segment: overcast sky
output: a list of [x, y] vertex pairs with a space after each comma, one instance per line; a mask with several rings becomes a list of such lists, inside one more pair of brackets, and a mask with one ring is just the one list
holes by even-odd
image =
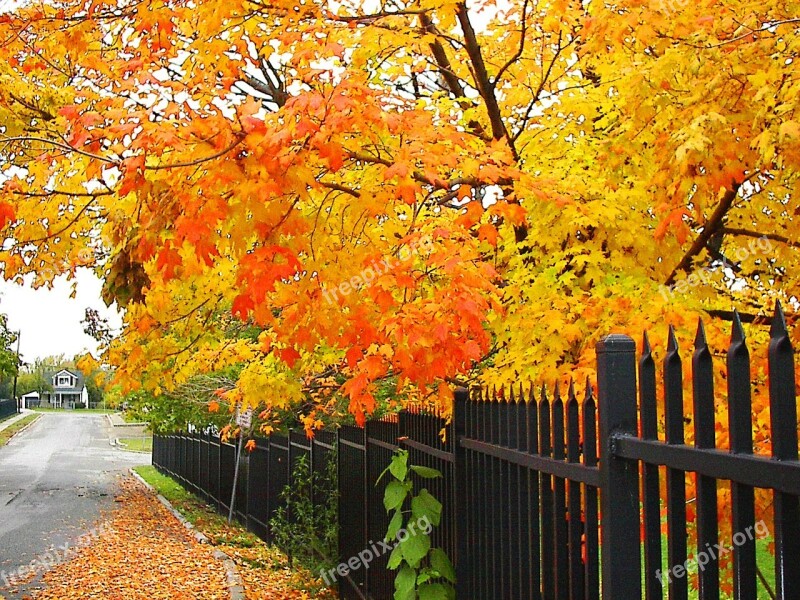
[[71, 285], [63, 278], [57, 279], [53, 290], [40, 289], [36, 290], [0, 280], [0, 313], [8, 314], [9, 328], [14, 331], [21, 331], [20, 343], [22, 359], [30, 363], [36, 358], [53, 355], [64, 354], [69, 358], [87, 351], [96, 351], [97, 342], [83, 332], [82, 320], [87, 307], [99, 310], [102, 316], [109, 319], [112, 326], [118, 329], [120, 322], [120, 315], [106, 307], [100, 296], [101, 282], [89, 270], [80, 270], [77, 279], [78, 283], [76, 298], [70, 299]]

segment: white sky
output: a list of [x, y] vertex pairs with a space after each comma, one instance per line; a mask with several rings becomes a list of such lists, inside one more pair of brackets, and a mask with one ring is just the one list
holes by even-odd
[[8, 315], [9, 328], [14, 331], [21, 331], [20, 348], [23, 361], [31, 363], [36, 358], [53, 355], [64, 354], [69, 358], [87, 351], [96, 351], [97, 342], [83, 332], [82, 322], [86, 307], [98, 310], [103, 318], [109, 319], [109, 324], [117, 331], [122, 320], [115, 310], [107, 308], [100, 295], [102, 282], [90, 271], [82, 268], [77, 275], [77, 294], [75, 299], [70, 298], [72, 284], [63, 277], [57, 279], [52, 290], [41, 288], [36, 290], [0, 280], [0, 312]]

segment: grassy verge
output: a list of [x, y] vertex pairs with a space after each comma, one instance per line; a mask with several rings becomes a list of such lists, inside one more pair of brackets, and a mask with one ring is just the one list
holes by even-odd
[[124, 450], [143, 452], [152, 452], [153, 440], [152, 436], [148, 437], [119, 438], [120, 448]]
[[35, 412], [48, 413], [71, 413], [82, 414], [86, 413], [91, 414], [111, 414], [118, 411], [111, 409], [67, 409], [61, 408], [39, 407], [34, 409], [30, 409]]
[[235, 524], [228, 525], [227, 520], [201, 499], [185, 489], [175, 480], [160, 473], [151, 465], [134, 468], [134, 470], [172, 504], [186, 519], [207, 536], [213, 545], [235, 545], [245, 547], [252, 547], [263, 543], [258, 537]]
[[[18, 416], [18, 413], [13, 413], [4, 417], [0, 418], [0, 424], [1, 424], [6, 421], [15, 417]], [[1, 596], [0, 599], [1, 600]]]
[[4, 445], [18, 432], [32, 422], [39, 418], [39, 415], [28, 415], [1, 431], [0, 432], [0, 446]]
[[337, 597], [334, 592], [322, 586], [321, 582], [309, 573], [298, 569], [289, 568], [287, 558], [282, 553], [236, 523], [228, 524], [226, 519], [201, 499], [185, 489], [176, 481], [159, 473], [153, 466], [143, 466], [133, 469], [163, 496], [199, 531], [208, 537], [211, 544], [219, 547], [236, 562], [245, 583], [249, 597], [278, 597], [293, 600], [312, 598], [320, 600], [333, 600]]

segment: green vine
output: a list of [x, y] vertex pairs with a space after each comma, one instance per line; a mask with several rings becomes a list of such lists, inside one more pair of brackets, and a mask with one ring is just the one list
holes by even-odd
[[292, 474], [292, 482], [281, 491], [282, 506], [276, 510], [270, 522], [270, 526], [275, 545], [285, 552], [291, 566], [295, 561], [312, 573], [335, 566], [338, 558], [338, 507], [336, 455], [331, 453], [324, 473], [315, 475], [310, 467], [308, 458], [304, 456], [297, 457]]
[[408, 464], [409, 454], [404, 450], [397, 450], [389, 466], [378, 479], [378, 483], [388, 472], [392, 478], [386, 486], [384, 494], [384, 505], [388, 513], [392, 515], [386, 536], [386, 542], [398, 540], [389, 558], [388, 567], [396, 571], [394, 600], [454, 600], [456, 579], [453, 565], [445, 552], [439, 548], [431, 548], [430, 532], [441, 523], [442, 504], [424, 488], [415, 495], [413, 475], [426, 479], [434, 479], [442, 476], [438, 469]]

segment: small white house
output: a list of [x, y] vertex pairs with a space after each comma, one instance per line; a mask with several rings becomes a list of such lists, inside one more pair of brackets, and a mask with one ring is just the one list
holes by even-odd
[[41, 400], [42, 406], [47, 406], [55, 408], [75, 408], [76, 405], [84, 408], [88, 408], [88, 393], [82, 373], [78, 370], [62, 369], [49, 375], [52, 386], [52, 392], [43, 392]]

